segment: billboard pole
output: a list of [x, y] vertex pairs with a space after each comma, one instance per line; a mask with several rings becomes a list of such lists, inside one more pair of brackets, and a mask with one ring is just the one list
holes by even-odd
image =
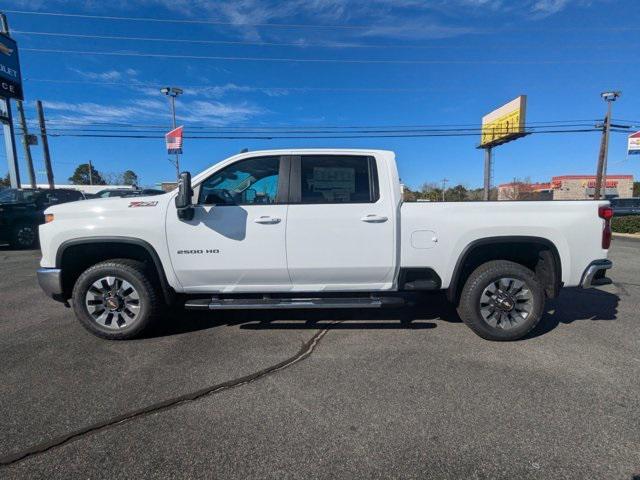
[[491, 184], [490, 186], [491, 176], [492, 149], [490, 146], [484, 149], [485, 153], [484, 164], [484, 186], [483, 201], [489, 201], [490, 197], [490, 192]]
[[[15, 133], [13, 125], [13, 121], [10, 101], [9, 97], [0, 97], [0, 108], [2, 111], [0, 114], [0, 121], [3, 125], [3, 130], [10, 182], [12, 188], [20, 188], [21, 186], [17, 153], [15, 145]], [[9, 34], [9, 28], [6, 16], [0, 12], [0, 32], [8, 36]]]
[[36, 102], [36, 107], [38, 116], [42, 142], [45, 167], [47, 175], [48, 184], [50, 189], [54, 189], [54, 179], [50, 156], [47, 133], [46, 128], [46, 123], [42, 103], [39, 99]]

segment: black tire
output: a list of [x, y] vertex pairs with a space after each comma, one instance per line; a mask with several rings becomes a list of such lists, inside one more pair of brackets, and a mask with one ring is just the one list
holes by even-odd
[[[538, 324], [544, 311], [545, 294], [542, 286], [534, 273], [529, 269], [519, 264], [510, 261], [499, 260], [487, 262], [478, 267], [468, 278], [463, 288], [458, 307], [458, 313], [463, 321], [478, 335], [484, 339], [496, 341], [511, 341], [523, 338]], [[501, 284], [499, 279], [515, 279], [519, 287], [521, 281], [525, 286], [518, 290], [516, 295], [501, 298], [502, 302], [498, 308], [494, 308], [499, 297], [486, 289], [495, 289], [501, 296], [503, 292], [502, 286], [506, 286], [511, 282], [505, 281]], [[521, 301], [520, 296], [528, 298], [526, 305], [527, 311], [525, 316], [513, 308]], [[490, 318], [485, 319], [484, 315]]]
[[[140, 336], [153, 322], [159, 315], [163, 303], [151, 275], [146, 271], [143, 263], [127, 259], [112, 259], [93, 265], [82, 273], [77, 280], [73, 288], [72, 297], [73, 308], [76, 316], [82, 325], [89, 331], [99, 337], [111, 340], [126, 340]], [[104, 305], [100, 306], [88, 305], [89, 301], [95, 304], [99, 304], [101, 296], [96, 294], [97, 290], [92, 285], [107, 277], [114, 278], [114, 285], [119, 279], [121, 287], [128, 282], [137, 298], [137, 306], [127, 302], [126, 298], [122, 295], [116, 295], [121, 308], [112, 310]], [[98, 308], [103, 308], [107, 315], [103, 318]], [[90, 294], [96, 300], [86, 300]], [[115, 288], [104, 288], [115, 292]], [[104, 320], [100, 324], [99, 318]], [[118, 293], [127, 293], [119, 290]], [[129, 318], [132, 313], [135, 317]], [[93, 314], [89, 311], [93, 308]]]
[[26, 223], [16, 225], [12, 228], [11, 233], [10, 245], [14, 248], [21, 249], [30, 249], [36, 246], [38, 239], [38, 226]]

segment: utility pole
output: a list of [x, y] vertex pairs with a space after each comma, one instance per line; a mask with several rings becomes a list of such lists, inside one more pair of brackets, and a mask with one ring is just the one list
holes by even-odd
[[607, 103], [607, 112], [604, 123], [597, 167], [596, 178], [596, 184], [594, 194], [594, 200], [600, 199], [603, 192], [606, 197], [606, 178], [608, 155], [609, 136], [611, 127], [612, 109], [612, 103], [621, 96], [621, 91], [603, 92], [601, 96]]
[[485, 152], [484, 165], [484, 187], [483, 200], [488, 202], [490, 198], [491, 178], [491, 173], [492, 151], [492, 147], [483, 148]]
[[38, 116], [42, 142], [45, 167], [47, 175], [48, 184], [50, 189], [54, 189], [54, 178], [51, 163], [50, 154], [47, 135], [46, 129], [46, 125], [42, 103], [39, 99], [36, 102], [36, 107]]
[[[15, 135], [10, 100], [8, 97], [0, 97], [0, 121], [3, 125], [3, 130], [10, 181], [12, 188], [20, 188], [21, 186], [17, 153], [15, 145]], [[9, 37], [10, 32], [7, 19], [5, 15], [0, 12], [0, 31]]]
[[29, 136], [23, 103], [21, 100], [16, 102], [19, 115], [19, 120], [23, 134], [23, 144], [25, 153], [25, 157], [28, 169], [29, 176], [31, 188], [36, 189], [36, 177], [28, 138]]
[[447, 178], [443, 178], [442, 181], [442, 201], [445, 202], [445, 194], [446, 184], [449, 180]]
[[93, 169], [91, 160], [88, 161], [89, 173], [89, 184], [92, 185], [93, 185], [92, 171]]
[[[172, 115], [172, 120], [173, 129], [176, 129], [177, 125], [176, 118], [176, 108], [175, 103], [176, 97], [182, 94], [183, 90], [177, 87], [164, 87], [160, 89], [160, 92], [169, 97]], [[179, 179], [180, 174], [179, 155], [177, 152], [175, 156], [176, 178]]]

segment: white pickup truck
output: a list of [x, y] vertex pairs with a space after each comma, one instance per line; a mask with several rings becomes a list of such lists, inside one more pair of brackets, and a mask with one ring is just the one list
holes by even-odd
[[42, 257], [37, 279], [47, 294], [67, 304], [70, 298], [77, 318], [90, 332], [107, 339], [127, 339], [138, 335], [169, 306], [178, 304], [190, 309], [375, 308], [385, 306], [402, 306], [413, 293], [444, 290], [468, 326], [481, 337], [493, 340], [521, 339], [537, 325], [544, 311], [545, 299], [555, 297], [563, 285], [589, 287], [611, 281], [604, 275], [612, 264], [606, 259], [611, 239], [610, 219], [613, 213], [607, 201], [403, 203], [394, 152], [373, 150], [315, 149], [311, 150], [277, 150], [242, 153], [218, 163], [193, 178], [183, 172], [178, 189], [161, 196], [92, 200], [55, 206], [46, 210], [46, 224], [40, 226]]

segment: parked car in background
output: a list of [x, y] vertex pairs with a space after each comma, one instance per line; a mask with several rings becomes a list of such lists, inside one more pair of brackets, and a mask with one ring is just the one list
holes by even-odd
[[30, 248], [35, 246], [38, 239], [38, 226], [45, 222], [44, 210], [51, 206], [85, 199], [84, 193], [71, 189], [18, 189], [8, 188], [0, 191], [0, 243], [7, 243], [16, 248]]
[[143, 196], [160, 195], [166, 193], [162, 190], [156, 189], [104, 189], [91, 196], [91, 198], [105, 198], [122, 197]]
[[123, 195], [126, 197], [137, 196], [148, 196], [161, 195], [166, 193], [165, 191], [157, 189], [138, 189], [140, 190], [136, 190], [130, 191], [127, 195]]
[[122, 197], [132, 192], [132, 189], [103, 189], [94, 194], [91, 195], [91, 198], [105, 198]]
[[640, 198], [618, 198], [609, 200], [613, 209], [615, 216], [619, 216], [640, 215]]

